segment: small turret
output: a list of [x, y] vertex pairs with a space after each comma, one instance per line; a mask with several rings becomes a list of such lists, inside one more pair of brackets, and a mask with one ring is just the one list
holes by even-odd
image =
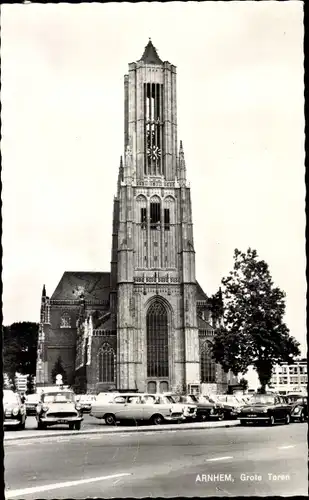
[[123, 178], [124, 182], [128, 185], [132, 185], [133, 175], [133, 165], [132, 150], [129, 144], [126, 149], [125, 156], [125, 161], [123, 171]]
[[123, 160], [122, 155], [120, 158], [120, 162], [118, 174], [117, 187], [117, 194], [119, 194], [121, 183], [122, 181], [123, 183], [124, 177]]
[[181, 185], [185, 185], [186, 181], [186, 166], [185, 162], [183, 146], [182, 141], [180, 141], [179, 156], [179, 170], [178, 168], [179, 175], [179, 180]]

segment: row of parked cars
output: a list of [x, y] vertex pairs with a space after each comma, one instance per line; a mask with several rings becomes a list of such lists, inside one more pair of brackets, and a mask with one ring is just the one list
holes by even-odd
[[143, 421], [157, 425], [167, 422], [203, 421], [210, 420], [239, 419], [242, 426], [248, 423], [263, 422], [272, 425], [278, 421], [288, 424], [292, 421], [302, 422], [308, 418], [308, 407], [307, 396], [296, 394], [282, 396], [275, 394], [254, 394], [249, 396], [215, 395], [208, 396], [191, 394], [181, 395], [170, 393], [159, 394], [110, 392], [97, 395], [75, 395], [71, 388], [57, 387], [44, 388], [44, 393], [28, 395], [24, 405], [21, 400], [19, 394], [5, 389], [3, 394], [4, 416], [4, 426], [24, 429], [26, 417], [32, 415], [36, 417], [38, 429], [44, 429], [49, 426], [61, 424], [67, 424], [69, 428], [79, 430], [83, 419], [83, 413], [88, 412], [95, 418], [105, 420], [106, 425], [114, 425], [118, 422], [137, 421]]

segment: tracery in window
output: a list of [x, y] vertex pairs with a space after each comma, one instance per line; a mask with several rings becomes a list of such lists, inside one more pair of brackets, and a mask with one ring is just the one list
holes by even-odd
[[71, 328], [71, 318], [69, 314], [70, 313], [64, 313], [61, 315], [60, 322], [60, 328]]
[[99, 382], [103, 382], [114, 383], [115, 381], [115, 351], [109, 343], [104, 343], [99, 350], [97, 356], [97, 360], [98, 378]]
[[212, 356], [210, 348], [209, 341], [205, 341], [202, 345], [200, 351], [200, 361], [201, 383], [215, 383], [216, 379], [216, 364]]
[[155, 300], [149, 308], [147, 314], [147, 377], [168, 377], [169, 371], [168, 360], [168, 320], [166, 308], [161, 302]]

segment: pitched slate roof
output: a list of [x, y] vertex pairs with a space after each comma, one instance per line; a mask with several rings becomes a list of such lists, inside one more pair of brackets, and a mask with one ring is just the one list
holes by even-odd
[[207, 330], [211, 331], [213, 330], [213, 326], [207, 321], [203, 319], [203, 318], [198, 315], [197, 318], [198, 330]]
[[163, 62], [159, 57], [156, 49], [153, 45], [151, 39], [149, 39], [149, 41], [145, 48], [144, 52], [141, 59], [140, 60], [147, 64], [163, 64]]
[[197, 286], [196, 291], [196, 300], [208, 300], [208, 298], [207, 296], [201, 287], [198, 282], [196, 282]]
[[101, 320], [103, 321], [98, 321], [94, 329], [97, 330], [101, 330], [99, 329], [106, 330], [112, 330], [114, 325], [113, 326], [113, 321], [110, 314], [108, 316]]
[[51, 299], [62, 300], [75, 300], [79, 299], [81, 293], [83, 293], [85, 300], [109, 300], [110, 284], [110, 272], [70, 272], [66, 271], [63, 275], [51, 298]]

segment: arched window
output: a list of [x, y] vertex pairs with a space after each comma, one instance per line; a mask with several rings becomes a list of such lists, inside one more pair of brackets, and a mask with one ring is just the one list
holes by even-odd
[[109, 343], [104, 343], [98, 351], [97, 360], [98, 378], [99, 382], [103, 382], [114, 383], [115, 381], [115, 351]]
[[151, 198], [150, 203], [150, 229], [153, 230], [160, 230], [161, 216], [161, 201], [159, 197], [155, 195]]
[[200, 360], [201, 382], [204, 383], [216, 383], [216, 365], [211, 355], [210, 347], [209, 345], [209, 341], [205, 341], [202, 345], [200, 351]]
[[169, 368], [168, 363], [168, 321], [166, 308], [164, 306], [160, 301], [155, 301], [149, 308], [147, 314], [147, 377], [168, 377]]
[[71, 318], [69, 314], [68, 313], [64, 313], [61, 315], [60, 324], [60, 328], [71, 328]]

